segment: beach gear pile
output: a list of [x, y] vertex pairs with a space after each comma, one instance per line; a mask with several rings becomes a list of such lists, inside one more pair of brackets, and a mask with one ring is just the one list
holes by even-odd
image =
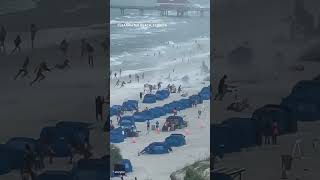
[[262, 137], [267, 126], [271, 126], [274, 120], [278, 125], [279, 135], [294, 133], [298, 131], [297, 121], [313, 121], [320, 120], [320, 81], [316, 80], [304, 80], [298, 82], [293, 88], [291, 92], [287, 97], [283, 98], [281, 103], [278, 105], [269, 104], [255, 110], [250, 118], [234, 118], [228, 119], [219, 124], [215, 124], [211, 125], [211, 130], [213, 133], [211, 144], [212, 154], [222, 157], [224, 153], [240, 152], [242, 148], [246, 148], [262, 144]]

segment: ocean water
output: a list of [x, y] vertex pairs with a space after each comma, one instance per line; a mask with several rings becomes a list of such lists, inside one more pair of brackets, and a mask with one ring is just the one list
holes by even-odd
[[36, 0], [0, 0], [0, 15], [6, 14], [8, 13], [12, 13], [25, 10], [31, 9], [35, 7], [36, 7]]
[[[200, 38], [209, 38], [210, 34], [210, 16], [207, 12], [204, 17], [200, 17], [200, 15], [195, 13], [189, 13], [187, 17], [176, 17], [175, 12], [171, 12], [171, 17], [161, 17], [157, 11], [145, 11], [143, 16], [140, 16], [138, 10], [126, 10], [124, 16], [121, 15], [119, 9], [110, 9], [111, 39], [111, 54], [110, 65], [112, 71], [118, 71], [119, 69], [126, 70], [130, 70], [141, 69], [141, 64], [145, 69], [154, 67], [157, 62], [148, 60], [149, 56], [151, 60], [154, 53], [165, 52], [168, 44], [178, 44], [192, 42], [193, 39]], [[139, 5], [152, 6], [156, 5], [155, 0], [136, 0], [132, 1], [126, 0], [111, 0], [111, 5]], [[194, 6], [205, 7], [210, 7], [210, 0], [193, 0], [191, 1]], [[123, 23], [139, 26], [141, 27], [122, 27]], [[156, 27], [150, 27], [140, 26], [146, 23]]]

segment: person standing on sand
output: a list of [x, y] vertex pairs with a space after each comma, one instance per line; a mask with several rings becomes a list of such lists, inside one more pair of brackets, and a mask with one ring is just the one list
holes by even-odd
[[87, 51], [87, 46], [86, 48], [87, 43], [85, 38], [82, 38], [81, 41], [81, 57], [82, 57], [87, 53], [86, 49]]
[[89, 68], [91, 66], [92, 69], [94, 67], [93, 58], [94, 49], [93, 46], [88, 43], [87, 44], [87, 50], [88, 56], [88, 60]]
[[218, 87], [218, 93], [215, 97], [214, 99], [215, 101], [218, 97], [220, 101], [221, 100], [222, 100], [224, 96], [226, 89], [225, 80], [226, 82], [227, 76], [228, 75], [224, 75], [222, 79], [220, 81]]
[[272, 144], [275, 145], [277, 144], [277, 137], [279, 133], [278, 125], [277, 121], [274, 120], [272, 126]]
[[11, 53], [12, 55], [17, 49], [20, 53], [21, 51], [21, 47], [20, 46], [22, 42], [20, 35], [17, 35], [16, 40], [15, 38], [14, 43], [15, 47]]
[[149, 134], [150, 130], [150, 122], [151, 121], [147, 120], [147, 134]]
[[140, 92], [140, 99], [141, 101], [143, 97], [143, 93], [141, 92]]
[[51, 72], [51, 69], [49, 69], [46, 63], [47, 62], [42, 61], [44, 62], [41, 62], [35, 70], [34, 72], [36, 72], [36, 77], [30, 84], [30, 86], [34, 84], [32, 83], [43, 81], [41, 80], [45, 79], [45, 74], [44, 76], [43, 72]]
[[114, 76], [116, 79], [117, 77], [117, 73], [115, 71]]
[[17, 74], [14, 78], [15, 81], [21, 74], [22, 73], [23, 73], [22, 77], [26, 77], [24, 76], [28, 75], [28, 71], [27, 68], [29, 64], [30, 61], [28, 56], [27, 56], [22, 66], [19, 70]]
[[6, 35], [7, 37], [7, 32], [4, 26], [1, 26], [0, 33], [0, 52], [2, 47], [2, 52], [5, 53], [6, 53], [5, 43]]
[[35, 24], [31, 24], [30, 28], [31, 38], [31, 44], [32, 50], [34, 47], [34, 42], [36, 34], [38, 30], [38, 29]]
[[66, 39], [63, 39], [61, 43], [60, 42], [60, 47], [59, 47], [61, 51], [63, 54], [64, 55], [66, 55], [68, 51], [69, 45], [69, 44]]

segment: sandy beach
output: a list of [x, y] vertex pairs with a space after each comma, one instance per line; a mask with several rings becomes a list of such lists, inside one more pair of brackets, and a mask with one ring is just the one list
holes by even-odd
[[[288, 25], [280, 21], [280, 19], [288, 16], [291, 7], [289, 1], [274, 1], [270, 2], [258, 1], [240, 1], [237, 5], [227, 7], [227, 5], [221, 2], [220, 6], [224, 6], [224, 12], [219, 11], [219, 5], [217, 8], [216, 17], [217, 21], [215, 33], [217, 34], [215, 41], [215, 47], [218, 52], [225, 55], [244, 41], [248, 41], [250, 47], [254, 52], [253, 62], [249, 64], [242, 63], [238, 64], [229, 63], [226, 58], [217, 58], [212, 61], [215, 73], [214, 84], [216, 85], [224, 73], [228, 75], [228, 83], [237, 87], [240, 98], [247, 98], [251, 107], [240, 113], [228, 111], [225, 108], [234, 101], [234, 93], [227, 94], [223, 101], [215, 101], [212, 108], [213, 112], [212, 123], [218, 123], [230, 117], [251, 117], [254, 110], [268, 104], [279, 104], [283, 98], [289, 95], [293, 86], [300, 80], [310, 80], [319, 74], [319, 63], [315, 62], [303, 62], [298, 60], [301, 53], [315, 41], [317, 41], [317, 36], [311, 40], [302, 40], [294, 42], [290, 41], [284, 41], [280, 43], [274, 43], [273, 40], [280, 34], [288, 34]], [[235, 153], [229, 154], [217, 163], [217, 167], [240, 168], [244, 168], [247, 170], [244, 174], [243, 178], [247, 180], [265, 179], [265, 180], [281, 178], [281, 155], [291, 153], [293, 145], [298, 138], [302, 138], [302, 146], [305, 156], [300, 160], [293, 160], [293, 168], [288, 174], [288, 179], [319, 179], [320, 174], [317, 170], [316, 162], [319, 161], [319, 155], [312, 150], [312, 139], [319, 137], [319, 122], [299, 122], [298, 127], [298, 133], [289, 135], [281, 136], [279, 140], [279, 145], [273, 146], [265, 146], [246, 149], [239, 153]], [[290, 68], [295, 65], [304, 65], [304, 71], [292, 71]], [[282, 52], [285, 56], [281, 60], [274, 58], [275, 52]], [[250, 2], [252, 8], [245, 8]], [[273, 8], [272, 15], [267, 11]], [[308, 1], [306, 1], [306, 7], [310, 7]], [[233, 11], [238, 13], [227, 13]], [[237, 32], [232, 30], [237, 28]], [[223, 13], [227, 16], [222, 17]]]
[[[104, 16], [106, 12], [105, 8], [90, 7], [70, 12], [68, 16], [64, 13], [60, 12], [54, 13], [47, 13], [44, 8], [40, 8], [0, 16], [0, 23], [6, 27], [8, 32], [7, 41], [7, 51], [10, 52], [13, 48], [13, 40], [19, 32], [22, 39], [22, 52], [11, 55], [0, 55], [0, 81], [1, 85], [0, 92], [2, 95], [0, 98], [0, 117], [2, 124], [0, 129], [1, 133], [1, 142], [4, 143], [10, 138], [15, 137], [29, 137], [38, 138], [42, 128], [46, 126], [53, 126], [59, 121], [72, 121], [96, 123], [95, 128], [91, 133], [94, 150], [94, 155], [101, 157], [106, 151], [106, 147], [107, 143], [105, 135], [101, 130], [103, 123], [101, 122], [97, 123], [95, 119], [95, 96], [101, 95], [106, 96], [106, 80], [107, 66], [106, 55], [100, 44], [106, 37], [106, 25]], [[67, 70], [62, 70], [54, 69], [50, 72], [45, 73], [46, 79], [31, 86], [28, 84], [35, 78], [34, 69], [41, 61], [46, 61], [50, 68], [62, 63], [66, 59], [59, 50], [59, 44], [65, 37], [70, 44], [69, 51], [67, 57], [70, 61], [71, 69]], [[89, 68], [86, 56], [80, 57], [80, 38], [86, 38], [95, 49], [94, 56], [95, 68]], [[26, 56], [30, 56], [30, 63], [28, 69], [31, 76], [15, 80], [13, 79], [25, 60]], [[28, 31], [31, 23], [35, 23], [40, 30], [36, 37], [35, 48], [31, 50], [30, 34]], [[6, 175], [0, 177], [0, 179], [19, 179], [15, 171]], [[66, 169], [60, 162], [54, 165], [56, 169]], [[51, 14], [46, 18], [42, 17], [47, 14]]]

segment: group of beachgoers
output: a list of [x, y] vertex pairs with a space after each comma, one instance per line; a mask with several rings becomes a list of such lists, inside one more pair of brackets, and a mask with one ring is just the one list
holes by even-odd
[[114, 74], [111, 70], [109, 74], [110, 78], [114, 77], [114, 79], [117, 79], [115, 86], [117, 87], [118, 86], [121, 88], [125, 86], [127, 84], [129, 84], [133, 82], [133, 80], [135, 80], [138, 84], [140, 81], [140, 80], [145, 78], [145, 76], [144, 72], [139, 75], [140, 74], [134, 74], [134, 79], [133, 78], [132, 74], [130, 74], [128, 75], [129, 81], [126, 82], [125, 80], [121, 80], [122, 76], [122, 69], [120, 69], [119, 72], [114, 72]]
[[[30, 85], [32, 85], [36, 82], [40, 82], [46, 78], [45, 73], [48, 72], [52, 72], [53, 69], [64, 70], [70, 69], [71, 67], [70, 60], [70, 56], [68, 59], [68, 55], [70, 47], [70, 44], [65, 37], [61, 42], [59, 46], [59, 51], [63, 54], [64, 58], [63, 62], [59, 64], [55, 64], [53, 67], [49, 68], [48, 64], [45, 60], [39, 63], [34, 70], [35, 76], [34, 80], [30, 81]], [[93, 46], [86, 38], [81, 38], [81, 48], [80, 52], [81, 57], [87, 56], [88, 64], [90, 68], [94, 68], [94, 56], [95, 50]], [[29, 77], [30, 56], [27, 56], [24, 61], [22, 65], [18, 70], [17, 74], [14, 76], [14, 80], [17, 80], [19, 78]], [[6, 56], [6, 47], [7, 31], [5, 27], [1, 25], [0, 32], [0, 53]], [[31, 48], [34, 50], [36, 37], [38, 37], [39, 28], [35, 24], [31, 24], [30, 27], [31, 44]], [[14, 48], [11, 52], [10, 55], [21, 52], [21, 45], [24, 41], [19, 33], [14, 40]], [[106, 54], [108, 49], [108, 44], [107, 39], [100, 44]]]

